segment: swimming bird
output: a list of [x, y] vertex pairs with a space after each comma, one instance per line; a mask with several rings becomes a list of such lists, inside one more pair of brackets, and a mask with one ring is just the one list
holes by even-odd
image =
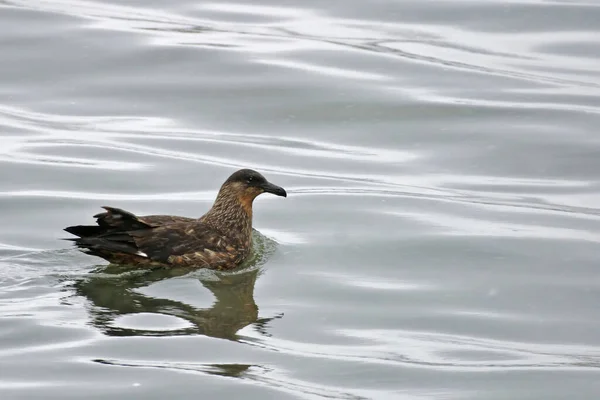
[[97, 225], [80, 225], [67, 227], [63, 230], [79, 237], [71, 240], [86, 253], [103, 258], [113, 264], [121, 264], [144, 267], [149, 266], [180, 266], [226, 270], [234, 268], [243, 262], [250, 254], [252, 243], [252, 207], [254, 199], [259, 195], [266, 192], [279, 196], [287, 197], [287, 193], [283, 188], [268, 182], [264, 176], [252, 169], [241, 169], [230, 176], [222, 185], [210, 210], [198, 219], [178, 216], [162, 215], [137, 216], [120, 208], [102, 207], [107, 211], [95, 215]]

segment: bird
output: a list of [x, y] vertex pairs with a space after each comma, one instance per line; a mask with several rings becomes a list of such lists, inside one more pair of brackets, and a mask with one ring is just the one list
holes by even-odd
[[277, 196], [288, 197], [285, 189], [270, 182], [258, 172], [251, 169], [241, 169], [231, 174], [222, 185], [211, 208], [199, 218], [165, 215], [138, 216], [126, 210], [107, 206], [101, 207], [106, 211], [95, 215], [97, 225], [77, 225], [64, 228], [64, 230], [78, 237], [66, 239], [73, 241], [78, 248], [85, 253], [102, 258], [112, 264], [118, 264], [136, 267], [186, 267], [205, 268], [215, 270], [231, 270], [242, 264], [251, 253], [252, 243], [252, 207], [254, 199], [262, 193], [270, 193]]

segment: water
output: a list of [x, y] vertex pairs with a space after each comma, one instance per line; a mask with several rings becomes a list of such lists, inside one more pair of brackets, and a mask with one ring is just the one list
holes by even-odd
[[[275, 399], [597, 399], [600, 395], [599, 277], [600, 123], [600, 5], [592, 1], [528, 0], [500, 1], [270, 1], [254, 2], [11, 0], [0, 4], [0, 399], [216, 398]], [[102, 261], [70, 249], [63, 227], [88, 222], [106, 204], [141, 214], [201, 215], [210, 205], [220, 184], [233, 170], [253, 167], [290, 192], [287, 199], [264, 195], [255, 203], [256, 258], [234, 274], [180, 271], [156, 272], [107, 269]]]

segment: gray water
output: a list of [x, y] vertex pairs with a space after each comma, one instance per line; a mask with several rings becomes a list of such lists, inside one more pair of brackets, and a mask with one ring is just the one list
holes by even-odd
[[[600, 201], [600, 3], [590, 0], [518, 0], [226, 1], [218, 2], [138, 0], [0, 0], [0, 399], [486, 399], [600, 399]], [[203, 215], [226, 176], [242, 167], [254, 168], [289, 191], [288, 199], [265, 195], [255, 201], [255, 257], [239, 270], [226, 274], [180, 270], [152, 272], [106, 267], [106, 262], [71, 249], [62, 227], [89, 222], [104, 204], [141, 214]]]

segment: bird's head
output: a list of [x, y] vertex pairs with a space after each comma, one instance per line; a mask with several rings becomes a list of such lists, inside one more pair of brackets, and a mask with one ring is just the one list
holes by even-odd
[[251, 210], [253, 200], [262, 193], [270, 193], [279, 196], [287, 197], [287, 192], [281, 187], [269, 182], [263, 175], [251, 169], [241, 169], [232, 174], [221, 187], [221, 192], [225, 191], [230, 195], [234, 195], [245, 209]]

